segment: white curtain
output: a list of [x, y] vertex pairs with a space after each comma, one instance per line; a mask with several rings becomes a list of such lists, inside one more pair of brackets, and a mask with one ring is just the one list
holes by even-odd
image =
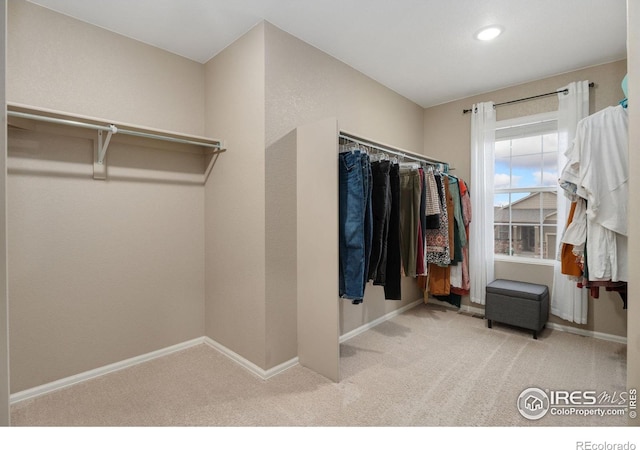
[[[571, 83], [561, 90], [567, 89], [569, 93], [559, 93], [558, 124], [558, 171], [562, 171], [566, 164], [567, 160], [565, 152], [573, 142], [578, 122], [589, 115], [589, 90], [588, 81], [581, 81]], [[554, 269], [553, 287], [551, 301], [551, 313], [565, 320], [581, 324], [587, 324], [588, 294], [586, 289], [577, 289], [576, 282], [561, 273], [561, 262], [556, 258]], [[559, 242], [565, 228], [570, 207], [570, 203], [560, 187], [557, 198], [557, 234]]]
[[471, 168], [470, 191], [473, 213], [472, 220], [470, 224], [469, 264], [470, 286], [470, 301], [485, 305], [487, 284], [494, 280], [494, 192], [495, 107], [492, 102], [474, 104], [471, 122]]

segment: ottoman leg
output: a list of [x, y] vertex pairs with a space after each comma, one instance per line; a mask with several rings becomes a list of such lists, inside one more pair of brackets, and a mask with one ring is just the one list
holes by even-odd
[[487, 324], [488, 328], [492, 328], [492, 320], [490, 319], [489, 318]]
[[536, 339], [537, 341], [537, 331], [533, 331], [533, 339]]

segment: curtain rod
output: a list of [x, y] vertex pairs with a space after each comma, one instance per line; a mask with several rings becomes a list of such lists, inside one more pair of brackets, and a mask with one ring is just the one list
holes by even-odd
[[455, 170], [450, 168], [448, 163], [423, 156], [408, 153], [378, 144], [341, 132], [340, 132], [338, 137], [352, 142], [393, 154], [403, 158], [409, 158], [421, 162], [425, 162], [431, 164], [442, 164], [448, 170]]
[[[529, 100], [555, 95], [560, 93], [567, 94], [568, 92], [568, 88], [564, 88], [566, 89], [546, 93], [529, 97], [522, 98], [509, 101], [495, 104], [494, 107], [510, 104], [516, 103]], [[469, 109], [463, 109], [463, 114], [465, 114], [473, 111], [473, 107]], [[595, 86], [595, 82], [590, 82], [589, 85], [590, 88]]]

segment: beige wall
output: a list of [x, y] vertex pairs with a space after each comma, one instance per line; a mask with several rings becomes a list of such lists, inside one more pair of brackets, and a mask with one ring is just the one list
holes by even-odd
[[[270, 146], [298, 126], [308, 124], [324, 118], [335, 117], [341, 129], [372, 140], [419, 153], [422, 149], [423, 109], [419, 106], [328, 55], [266, 22], [266, 145]], [[381, 287], [369, 285], [363, 305], [353, 305], [349, 302], [340, 302], [340, 333], [344, 334], [420, 297], [420, 293], [415, 286], [415, 281], [407, 279], [403, 284], [403, 302], [385, 301]], [[272, 330], [272, 336], [280, 333], [284, 336], [292, 336], [295, 330], [295, 323]], [[285, 294], [279, 295], [274, 289], [271, 302], [280, 302]], [[278, 285], [286, 291], [287, 281], [286, 276]], [[326, 152], [333, 152], [334, 148], [328, 148]], [[289, 301], [281, 307], [288, 308]], [[332, 153], [329, 158], [336, 158]]]
[[[38, 130], [10, 130], [8, 150], [8, 228], [11, 391], [16, 392], [202, 336], [204, 332], [204, 194], [202, 185], [143, 179], [144, 170], [138, 169], [136, 180], [110, 178], [106, 181], [92, 180], [92, 162], [95, 136], [88, 130], [72, 131], [67, 127], [38, 126]], [[148, 147], [119, 143], [114, 138], [108, 157], [109, 169], [134, 168], [141, 161], [149, 161], [159, 170], [175, 172], [178, 164], [189, 172], [203, 169], [202, 156], [189, 153], [151, 151]]]
[[[596, 83], [595, 88], [590, 88], [590, 114], [610, 105], [616, 105], [622, 98], [620, 83], [626, 72], [626, 60], [606, 64], [592, 67], [452, 102], [426, 109], [424, 116], [424, 152], [435, 157], [448, 160], [455, 169], [454, 173], [466, 180], [470, 180], [470, 159], [469, 152], [470, 130], [470, 116], [461, 112], [470, 107], [475, 103], [489, 101], [497, 103], [554, 91], [566, 85], [571, 81], [588, 80]], [[550, 315], [551, 322], [619, 336], [627, 336], [627, 311], [622, 309], [623, 304], [618, 294], [606, 292], [602, 288], [599, 299], [589, 299], [589, 308], [588, 325], [579, 325], [565, 321]], [[496, 276], [506, 278], [525, 281], [533, 279], [552, 288], [553, 272], [551, 267], [496, 262]], [[557, 97], [552, 97], [498, 107], [496, 120], [500, 120], [557, 110]], [[467, 295], [463, 300], [463, 305], [481, 306], [471, 303]]]
[[419, 153], [422, 149], [422, 108], [412, 102], [325, 53], [266, 22], [266, 102], [267, 106], [266, 129], [266, 140], [269, 145], [298, 126], [329, 117], [337, 117], [341, 128], [377, 141]]
[[[630, 174], [630, 205], [638, 205], [640, 196], [640, 154], [638, 150], [640, 146], [640, 109], [638, 103], [640, 99], [640, 4], [636, 1], [628, 1], [628, 42], [629, 106], [630, 140], [629, 144]], [[630, 208], [629, 225], [630, 229], [629, 238], [630, 249], [629, 254], [630, 261], [629, 306], [629, 318], [627, 360], [628, 365], [627, 380], [627, 386], [631, 388], [640, 389], [640, 306], [636, 300], [636, 295], [640, 290], [640, 209], [634, 207]], [[636, 425], [640, 422], [637, 418], [631, 422]]]
[[[339, 307], [339, 252], [338, 243], [339, 178], [335, 157], [338, 152], [338, 124], [336, 118], [329, 118], [296, 128], [297, 142], [296, 168], [297, 178], [296, 188], [297, 258], [296, 270], [297, 282], [297, 349], [300, 364], [313, 370], [336, 382], [340, 382]], [[326, 157], [330, 148], [334, 157]]]
[[204, 128], [204, 67], [200, 64], [94, 26], [90, 25], [22, 0], [11, 0], [8, 10], [8, 50], [7, 97], [8, 101], [150, 127], [191, 134], [202, 135]]
[[5, 426], [10, 424], [9, 405], [9, 362], [8, 323], [7, 285], [6, 228], [6, 111], [5, 86], [6, 36], [6, 11], [7, 5], [5, 0], [0, 0], [0, 34], [3, 38], [4, 44], [0, 44], [0, 102], [1, 108], [0, 115], [2, 124], [0, 131], [0, 258], [0, 426]]
[[224, 50], [206, 64], [206, 131], [224, 137], [227, 150], [218, 160], [206, 185], [206, 227], [206, 335], [262, 368], [266, 368], [265, 328], [265, 178], [264, 25], [260, 24]]
[[[299, 355], [299, 344], [297, 339], [298, 309], [297, 293], [298, 289], [297, 271], [300, 263], [298, 259], [298, 215], [297, 202], [299, 197], [297, 193], [298, 181], [304, 184], [304, 174], [299, 172], [297, 135], [295, 130], [267, 147], [266, 152], [265, 183], [266, 281], [266, 328], [267, 366], [273, 366]], [[301, 235], [305, 231], [300, 229]]]
[[[193, 180], [205, 170], [203, 157], [172, 145], [169, 152], [166, 144], [115, 135], [107, 157], [107, 181], [92, 180], [92, 162], [96, 133], [88, 130], [39, 124], [38, 131], [11, 130], [9, 141], [9, 171], [7, 193], [9, 252], [9, 285], [11, 393], [22, 390], [202, 336], [204, 332], [204, 188]], [[12, 101], [186, 133], [202, 134], [204, 110], [204, 66], [19, 0], [10, 2], [8, 15], [7, 98]]]

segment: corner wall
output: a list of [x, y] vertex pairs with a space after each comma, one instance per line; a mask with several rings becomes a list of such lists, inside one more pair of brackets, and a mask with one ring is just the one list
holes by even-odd
[[[422, 149], [422, 108], [317, 49], [263, 21], [206, 64], [206, 133], [222, 136], [229, 151], [220, 157], [206, 186], [206, 335], [265, 370], [297, 357], [297, 343], [295, 249], [291, 246], [295, 238], [295, 197], [296, 178], [294, 157], [289, 157], [293, 143], [291, 133], [299, 126], [329, 117], [337, 117], [344, 129], [381, 142], [415, 151]], [[364, 305], [341, 304], [341, 334], [348, 332], [421, 297], [413, 279], [404, 281], [405, 300], [401, 302], [385, 302], [378, 288], [371, 286]]]
[[[592, 67], [448, 103], [426, 109], [424, 113], [424, 152], [440, 159], [448, 160], [455, 169], [454, 173], [466, 180], [470, 180], [470, 161], [469, 152], [470, 130], [470, 115], [461, 112], [478, 102], [491, 101], [497, 103], [554, 91], [566, 85], [571, 81], [588, 80], [596, 83], [595, 88], [590, 88], [590, 114], [612, 105], [616, 105], [622, 99], [621, 81], [627, 70], [627, 60], [623, 60]], [[627, 335], [627, 313], [618, 294], [601, 290], [599, 299], [589, 298], [588, 324], [581, 325], [565, 321], [555, 316], [550, 315], [550, 322], [559, 324], [623, 337]], [[549, 266], [524, 264], [520, 263], [515, 264], [496, 261], [496, 277], [526, 281], [530, 280], [547, 285], [551, 290], [553, 283], [553, 268]], [[552, 96], [546, 98], [504, 106], [497, 108], [497, 120], [501, 120], [557, 110], [557, 98]], [[470, 302], [469, 297], [465, 296], [462, 301], [463, 305], [481, 308], [481, 305]]]
[[206, 133], [223, 137], [228, 151], [220, 155], [207, 182], [205, 189], [205, 241], [206, 245], [205, 328], [207, 336], [264, 369], [270, 367], [266, 362], [265, 346], [265, 165], [264, 24], [259, 24], [212, 59], [206, 65]]

